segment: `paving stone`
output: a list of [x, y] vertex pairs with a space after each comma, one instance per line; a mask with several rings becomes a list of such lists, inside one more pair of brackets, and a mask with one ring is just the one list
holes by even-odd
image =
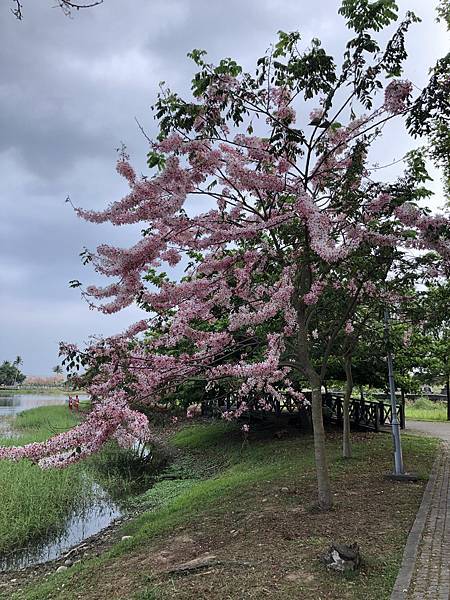
[[414, 423], [414, 428], [443, 439], [444, 443], [441, 452], [437, 458], [419, 510], [405, 548], [402, 565], [391, 596], [391, 600], [450, 600], [450, 434], [450, 423]]

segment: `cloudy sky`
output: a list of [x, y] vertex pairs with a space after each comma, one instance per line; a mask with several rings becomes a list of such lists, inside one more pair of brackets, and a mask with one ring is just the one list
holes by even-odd
[[[136, 116], [151, 135], [155, 130], [150, 108], [162, 79], [179, 91], [188, 90], [192, 68], [185, 54], [193, 48], [206, 48], [212, 60], [233, 55], [244, 67], [251, 68], [254, 58], [262, 55], [279, 30], [301, 29], [305, 41], [319, 36], [329, 51], [340, 53], [347, 37], [342, 19], [337, 16], [340, 0], [132, 0], [106, 0], [98, 8], [78, 12], [72, 19], [65, 17], [52, 0], [23, 0], [24, 19], [19, 23], [10, 12], [12, 2], [1, 0], [0, 13], [0, 360], [22, 355], [26, 374], [47, 375], [58, 361], [58, 341], [84, 342], [92, 333], [115, 334], [140, 316], [135, 308], [117, 315], [105, 316], [89, 310], [77, 291], [67, 287], [72, 278], [89, 284], [96, 281], [95, 275], [80, 263], [79, 254], [84, 247], [93, 248], [104, 240], [125, 246], [136, 240], [137, 231], [90, 224], [78, 220], [65, 200], [68, 194], [76, 205], [98, 209], [121, 196], [127, 190], [115, 170], [116, 148], [124, 141], [137, 168], [145, 170], [146, 143], [135, 123]], [[409, 37], [410, 57], [406, 74], [417, 86], [423, 85], [428, 69], [448, 46], [445, 29], [434, 22], [433, 0], [400, 0], [401, 13], [410, 8], [423, 18], [423, 23], [415, 27]], [[401, 128], [378, 150], [382, 161], [400, 157], [410, 143]]]

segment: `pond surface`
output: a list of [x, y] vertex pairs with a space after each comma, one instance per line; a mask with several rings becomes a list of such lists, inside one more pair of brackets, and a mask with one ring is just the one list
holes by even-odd
[[[13, 416], [23, 411], [40, 406], [59, 405], [63, 405], [68, 402], [69, 394], [33, 394], [7, 393], [0, 391], [0, 418]], [[79, 397], [80, 400], [87, 400], [88, 396], [80, 394]]]
[[[7, 554], [0, 555], [0, 571], [18, 570], [59, 558], [65, 554], [70, 549], [107, 527], [122, 514], [120, 507], [114, 502], [108, 494], [90, 475], [86, 474], [86, 487], [84, 496], [88, 501], [81, 500], [78, 506], [71, 512], [58, 532], [42, 538], [40, 542], [34, 543], [25, 548], [18, 548]], [[68, 402], [68, 394], [5, 394], [0, 391], [0, 435], [6, 435], [10, 434], [9, 425], [12, 417], [23, 411], [40, 406], [57, 405], [62, 405]], [[80, 394], [80, 401], [89, 398]]]

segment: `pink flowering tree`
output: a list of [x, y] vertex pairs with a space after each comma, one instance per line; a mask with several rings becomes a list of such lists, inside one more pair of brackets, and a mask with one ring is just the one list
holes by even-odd
[[[408, 115], [414, 106], [412, 83], [401, 79], [405, 32], [417, 18], [409, 12], [383, 51], [372, 35], [397, 18], [395, 2], [345, 1], [341, 11], [355, 35], [347, 45], [340, 67], [315, 38], [304, 50], [300, 48], [300, 34], [280, 32], [277, 44], [258, 61], [255, 73], [244, 73], [236, 62], [226, 58], [216, 66], [207, 63], [204, 52], [196, 50], [189, 54], [199, 69], [192, 82], [192, 98], [184, 99], [167, 89], [162, 89], [155, 106], [160, 132], [148, 151], [149, 175], [139, 178], [124, 152], [116, 166], [131, 188], [127, 195], [99, 212], [76, 208], [79, 217], [95, 223], [142, 224], [144, 234], [133, 247], [124, 249], [105, 244], [84, 256], [99, 273], [114, 280], [109, 286], [88, 286], [82, 293], [93, 306], [110, 315], [135, 302], [144, 309], [143, 320], [120, 335], [96, 342], [80, 354], [74, 346], [64, 346], [70, 367], [82, 361], [92, 372], [90, 391], [96, 401], [91, 415], [78, 428], [43, 444], [0, 450], [0, 457], [28, 458], [65, 465], [98, 449], [111, 435], [125, 445], [137, 437], [150, 436], [143, 416], [129, 408], [130, 397], [152, 406], [190, 381], [210, 387], [228, 385], [234, 390], [234, 404], [224, 417], [239, 417], [251, 408], [270, 409], [271, 401], [289, 401], [300, 406], [306, 402], [297, 382], [304, 381], [312, 392], [312, 414], [319, 503], [324, 510], [332, 505], [323, 427], [321, 387], [331, 355], [343, 334], [351, 332], [356, 311], [369, 298], [393, 293], [387, 282], [408, 268], [426, 277], [440, 277], [450, 257], [447, 215], [432, 215], [419, 207], [421, 160], [411, 160], [402, 177], [390, 184], [377, 180], [370, 156], [371, 146], [390, 122]], [[183, 278], [170, 280], [160, 269], [179, 265], [186, 267]]]

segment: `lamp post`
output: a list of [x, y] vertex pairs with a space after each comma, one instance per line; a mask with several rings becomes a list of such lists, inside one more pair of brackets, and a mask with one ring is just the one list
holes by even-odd
[[392, 479], [399, 480], [413, 481], [417, 480], [417, 475], [412, 473], [405, 473], [403, 461], [400, 432], [400, 424], [397, 415], [397, 406], [392, 355], [390, 339], [390, 321], [388, 308], [384, 310], [384, 333], [385, 341], [389, 383], [391, 406], [392, 416], [391, 421], [392, 433], [394, 448], [394, 471], [388, 477]]
[[394, 450], [394, 475], [404, 475], [404, 470], [400, 433], [400, 425], [397, 416], [397, 404], [396, 397], [392, 355], [390, 341], [390, 326], [389, 313], [387, 309], [384, 310], [384, 333], [386, 350], [390, 395], [392, 416], [391, 421]]

